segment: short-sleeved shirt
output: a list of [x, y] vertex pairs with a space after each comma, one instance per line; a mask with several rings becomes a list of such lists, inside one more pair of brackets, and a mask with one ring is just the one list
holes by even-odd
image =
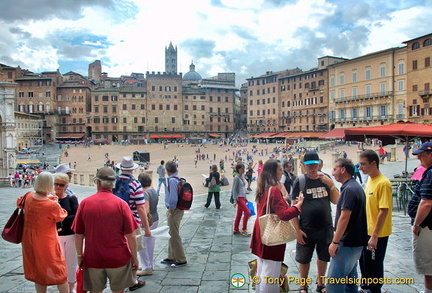
[[[421, 199], [432, 200], [432, 169], [428, 168], [421, 182], [421, 185], [416, 186], [416, 191], [420, 196]], [[430, 230], [431, 228], [432, 230], [432, 210], [421, 224], [422, 227], [428, 226]]]
[[85, 238], [85, 249], [83, 255], [83, 260], [86, 267], [93, 268], [116, 268], [124, 266], [131, 260], [131, 253], [125, 235], [132, 233], [139, 227], [131, 214], [130, 208], [125, 201], [116, 196], [109, 190], [100, 190], [95, 194], [81, 201], [72, 227], [76, 234], [83, 234]]
[[388, 213], [383, 226], [378, 236], [379, 237], [386, 237], [392, 234], [392, 189], [390, 181], [382, 173], [374, 178], [369, 177], [365, 190], [366, 198], [366, 209], [367, 217], [368, 235], [371, 236], [375, 227], [380, 209], [388, 209]]
[[160, 179], [161, 178], [165, 178], [166, 170], [164, 166], [163, 165], [159, 165], [156, 172], [158, 173]]
[[336, 229], [342, 210], [352, 211], [348, 224], [344, 233], [340, 240], [343, 242], [344, 246], [351, 247], [365, 246], [367, 243], [367, 234], [366, 211], [366, 198], [363, 190], [360, 184], [354, 179], [348, 179], [341, 187], [340, 192], [340, 196], [338, 200], [335, 219], [335, 229]]
[[121, 174], [118, 180], [130, 180], [129, 185], [129, 194], [130, 192], [129, 203], [130, 209], [138, 225], [141, 225], [142, 222], [140, 217], [138, 213], [137, 206], [145, 204], [145, 199], [141, 183], [132, 176], [133, 175], [127, 174]]
[[[332, 220], [330, 202], [330, 189], [319, 179], [311, 179], [305, 175], [305, 182], [304, 199], [302, 207], [302, 212], [299, 218], [300, 229], [311, 229], [318, 230], [333, 225]], [[300, 190], [298, 177], [294, 182], [292, 193], [292, 199], [297, 200]]]

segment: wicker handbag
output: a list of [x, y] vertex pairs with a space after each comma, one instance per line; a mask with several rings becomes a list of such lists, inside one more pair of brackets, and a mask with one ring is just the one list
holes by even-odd
[[273, 246], [283, 244], [294, 240], [297, 238], [297, 234], [293, 224], [292, 219], [288, 221], [283, 221], [275, 214], [270, 214], [270, 208], [269, 203], [271, 187], [270, 186], [268, 193], [267, 203], [266, 210], [266, 214], [260, 217], [259, 216], [259, 221], [261, 238], [261, 242], [265, 245], [269, 246]]

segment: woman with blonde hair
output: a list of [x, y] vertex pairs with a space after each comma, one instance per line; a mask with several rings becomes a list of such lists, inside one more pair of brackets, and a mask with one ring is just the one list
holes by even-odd
[[67, 217], [61, 222], [57, 222], [59, 240], [65, 257], [68, 275], [69, 292], [74, 292], [76, 280], [76, 271], [78, 266], [77, 261], [75, 245], [75, 234], [71, 227], [75, 217], [78, 207], [78, 200], [76, 196], [67, 194], [66, 190], [67, 190], [69, 182], [69, 176], [64, 173], [58, 173], [54, 175], [54, 190], [59, 202], [60, 206], [67, 211]]
[[[34, 188], [35, 192], [29, 192], [26, 196], [24, 210], [24, 216], [25, 222], [22, 243], [23, 265], [25, 278], [35, 283], [36, 292], [41, 293], [47, 292], [47, 286], [56, 285], [60, 293], [68, 293], [67, 272], [65, 259], [61, 249], [57, 233], [56, 222], [60, 222], [67, 216], [67, 212], [62, 208], [57, 201], [57, 197], [52, 195], [54, 184], [53, 175], [48, 172], [41, 172], [38, 176]], [[23, 198], [19, 198], [17, 202], [19, 205]]]
[[[298, 216], [301, 211], [301, 206], [303, 202], [303, 196], [300, 194], [298, 202], [295, 206], [289, 207], [287, 203], [283, 198], [281, 190], [281, 185], [279, 182], [283, 172], [281, 164], [272, 159], [265, 162], [261, 175], [258, 179], [256, 194], [257, 214], [250, 246], [253, 254], [257, 256], [257, 274], [262, 280], [279, 278], [280, 274], [281, 264], [284, 258], [286, 244], [271, 246], [266, 246], [261, 242], [259, 218], [266, 214], [267, 204], [269, 202], [269, 212], [277, 214], [281, 220], [286, 221]], [[279, 292], [279, 288], [280, 284], [273, 284], [262, 282], [256, 285], [256, 292], [267, 293], [274, 293]]]

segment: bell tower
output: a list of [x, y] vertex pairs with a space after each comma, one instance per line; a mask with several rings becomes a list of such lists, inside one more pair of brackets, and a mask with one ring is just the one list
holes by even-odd
[[172, 44], [172, 42], [170, 42], [169, 46], [165, 48], [165, 72], [168, 73], [173, 74], [177, 74], [177, 46], [174, 48]]

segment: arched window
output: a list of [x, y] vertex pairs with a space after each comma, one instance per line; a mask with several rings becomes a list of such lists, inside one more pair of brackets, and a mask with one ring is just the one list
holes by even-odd
[[424, 48], [426, 46], [428, 46], [432, 45], [432, 39], [430, 38], [428, 39], [426, 39], [423, 44]]
[[415, 50], [420, 48], [420, 43], [419, 42], [415, 42], [414, 44], [413, 42], [412, 49], [413, 50]]

